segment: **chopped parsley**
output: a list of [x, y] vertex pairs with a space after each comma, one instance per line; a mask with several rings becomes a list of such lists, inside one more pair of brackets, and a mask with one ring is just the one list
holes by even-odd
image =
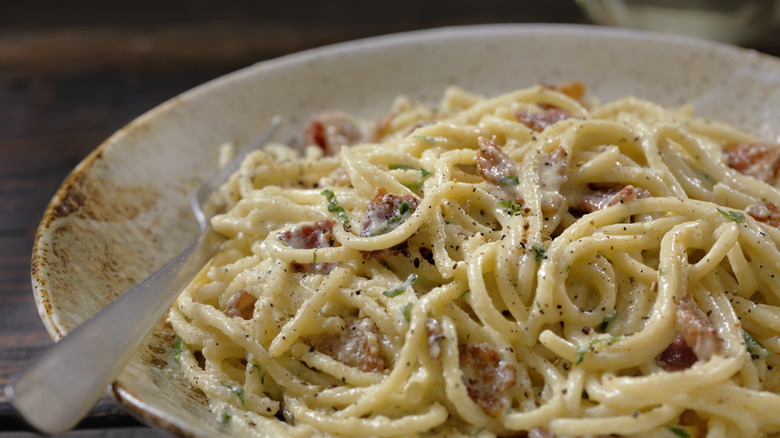
[[220, 415], [220, 420], [222, 424], [227, 424], [230, 420], [232, 416], [231, 415], [228, 411], [227, 409], [223, 409]]
[[418, 280], [419, 276], [418, 274], [413, 273], [408, 276], [406, 280], [397, 287], [383, 292], [384, 295], [391, 298], [399, 295], [406, 291], [406, 289], [410, 287]]
[[731, 210], [730, 211], [726, 211], [722, 210], [719, 208], [716, 210], [726, 217], [731, 220], [738, 223], [743, 223], [745, 218], [745, 216], [744, 212]]
[[265, 374], [261, 368], [256, 364], [253, 364], [251, 368], [251, 369], [250, 373], [254, 373], [256, 372], [260, 379], [260, 383], [264, 385]]
[[506, 186], [511, 186], [518, 185], [519, 183], [519, 177], [514, 175], [510, 176], [501, 177], [499, 180], [500, 184]]
[[438, 143], [437, 142], [436, 138], [428, 136], [424, 136], [416, 135], [413, 137], [418, 140], [420, 140], [431, 145], [435, 145]]
[[767, 348], [754, 338], [746, 331], [743, 330], [743, 338], [744, 338], [747, 350], [753, 360], [763, 360], [768, 358], [771, 353]]
[[620, 337], [609, 337], [607, 338], [602, 338], [594, 340], [585, 344], [580, 345], [576, 350], [577, 356], [575, 361], [575, 365], [580, 364], [584, 358], [584, 355], [590, 351], [595, 345], [600, 344], [605, 344], [610, 345], [620, 340]]
[[401, 169], [402, 170], [417, 170], [419, 173], [419, 177], [415, 180], [411, 182], [403, 184], [407, 187], [413, 190], [419, 189], [423, 184], [426, 178], [431, 175], [431, 172], [423, 168], [418, 169], [408, 164], [392, 164], [387, 167], [391, 170]]
[[413, 307], [413, 302], [409, 302], [405, 304], [403, 312], [403, 315], [406, 321], [409, 322], [411, 318], [411, 311]]
[[542, 260], [543, 257], [546, 250], [544, 246], [539, 242], [532, 244], [531, 248], [535, 253], [535, 260], [538, 261]]
[[174, 336], [173, 349], [173, 359], [177, 362], [179, 362], [182, 353], [187, 347], [187, 345], [178, 334]]
[[522, 207], [517, 201], [511, 200], [502, 201], [498, 204], [504, 208], [506, 213], [511, 216], [515, 215], [522, 212]]
[[681, 438], [690, 438], [690, 434], [685, 430], [681, 427], [672, 425], [669, 425], [665, 428], [675, 435]]
[[245, 402], [245, 393], [243, 388], [237, 385], [235, 386], [231, 386], [223, 382], [219, 382], [227, 388], [236, 395], [239, 400], [240, 400], [243, 407], [246, 407]]
[[605, 331], [610, 322], [614, 321], [617, 317], [618, 315], [617, 310], [613, 310], [613, 311], [607, 314], [604, 318], [600, 326], [601, 332]]
[[408, 202], [402, 201], [398, 208], [398, 215], [395, 216], [388, 220], [388, 224], [394, 224], [399, 223], [403, 221], [409, 217], [414, 210]]
[[329, 203], [327, 208], [329, 212], [338, 213], [337, 218], [345, 224], [349, 224], [350, 219], [346, 212], [344, 208], [339, 205], [336, 197], [333, 191], [329, 190], [324, 190], [320, 193], [326, 198]]

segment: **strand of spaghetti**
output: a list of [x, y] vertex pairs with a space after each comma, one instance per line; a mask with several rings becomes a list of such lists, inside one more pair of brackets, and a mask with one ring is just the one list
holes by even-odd
[[339, 267], [326, 278], [315, 293], [301, 306], [296, 315], [285, 324], [280, 332], [274, 339], [268, 349], [269, 354], [273, 357], [277, 357], [289, 349], [299, 338], [302, 334], [306, 332], [305, 328], [323, 307], [329, 298], [347, 279], [349, 273], [349, 269], [344, 267]]
[[327, 433], [351, 436], [383, 436], [414, 435], [431, 429], [444, 422], [448, 415], [447, 409], [439, 404], [432, 405], [427, 411], [395, 419], [379, 416], [365, 419], [354, 417], [335, 417], [313, 410], [308, 409], [299, 401], [292, 397], [286, 397], [285, 402], [294, 416], [302, 422], [315, 426], [317, 430]]
[[573, 419], [567, 418], [555, 419], [550, 422], [550, 428], [553, 433], [567, 436], [599, 434], [621, 434], [626, 435], [637, 434], [659, 428], [673, 420], [682, 412], [683, 408], [672, 405], [666, 405], [653, 408], [649, 411], [636, 414], [618, 415], [606, 418], [593, 418]]
[[403, 386], [403, 382], [410, 376], [416, 361], [418, 354], [418, 349], [422, 339], [424, 322], [418, 313], [412, 317], [409, 330], [405, 333], [405, 342], [397, 358], [393, 369], [387, 377], [379, 384], [374, 386], [373, 390], [368, 394], [346, 408], [338, 412], [336, 415], [341, 418], [350, 416], [357, 417], [361, 417], [374, 408], [385, 398]]

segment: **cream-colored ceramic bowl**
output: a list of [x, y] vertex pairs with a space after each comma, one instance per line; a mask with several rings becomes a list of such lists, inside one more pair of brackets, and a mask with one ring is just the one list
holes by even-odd
[[[276, 138], [288, 138], [300, 130], [301, 123], [312, 111], [332, 107], [367, 116], [378, 115], [387, 109], [398, 93], [435, 104], [446, 87], [453, 84], [488, 95], [541, 83], [553, 84], [576, 78], [588, 85], [588, 94], [608, 101], [631, 94], [671, 106], [692, 102], [700, 115], [721, 119], [757, 133], [767, 141], [780, 141], [780, 60], [744, 50], [699, 41], [631, 31], [592, 27], [547, 25], [500, 25], [440, 29], [381, 37], [320, 48], [258, 64], [206, 84], [165, 103], [143, 115], [111, 137], [77, 167], [55, 195], [42, 220], [34, 248], [33, 283], [41, 317], [53, 338], [59, 339], [176, 254], [196, 235], [197, 227], [188, 205], [189, 195], [216, 166], [218, 145], [227, 140], [243, 146], [266, 129], [273, 114], [286, 116], [285, 131]], [[172, 331], [162, 321], [114, 383], [111, 393], [124, 406], [150, 423], [186, 437], [223, 435], [202, 394], [189, 388], [171, 355]]]

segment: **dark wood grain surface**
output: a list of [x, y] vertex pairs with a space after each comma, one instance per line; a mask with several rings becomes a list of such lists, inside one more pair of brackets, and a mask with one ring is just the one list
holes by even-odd
[[[379, 34], [449, 25], [520, 22], [588, 23], [572, 0], [519, 2], [484, 0], [480, 2], [453, 1], [445, 8], [418, 1], [372, 2], [349, 0], [304, 3], [292, 2], [224, 2], [197, 0], [115, 2], [48, 0], [0, 3], [0, 386], [51, 342], [37, 314], [30, 283], [30, 255], [36, 228], [44, 209], [60, 183], [79, 161], [117, 129], [163, 101], [199, 84], [255, 62], [312, 47]], [[106, 398], [66, 437], [118, 437], [155, 436], [161, 433], [141, 425]], [[14, 415], [4, 396], [0, 393], [0, 437], [34, 437]], [[780, 54], [780, 38], [775, 34], [744, 45], [775, 55]]]

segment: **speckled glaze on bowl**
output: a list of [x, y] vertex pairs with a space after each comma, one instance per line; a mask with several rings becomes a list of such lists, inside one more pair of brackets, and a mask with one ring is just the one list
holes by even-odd
[[[197, 234], [197, 225], [189, 210], [189, 195], [215, 168], [219, 144], [228, 140], [241, 147], [264, 132], [274, 114], [284, 115], [286, 123], [278, 138], [291, 138], [311, 111], [332, 107], [371, 117], [386, 111], [396, 95], [403, 94], [431, 103], [437, 102], [446, 86], [454, 84], [489, 95], [536, 84], [578, 79], [588, 85], [588, 94], [607, 102], [630, 94], [671, 106], [693, 102], [699, 115], [721, 119], [754, 132], [767, 141], [780, 141], [780, 60], [741, 49], [694, 40], [633, 31], [584, 26], [546, 25], [492, 25], [448, 28], [386, 36], [320, 48], [261, 63], [217, 79], [158, 106], [113, 135], [82, 162], [63, 183], [46, 210], [36, 238], [32, 264], [32, 280], [40, 314], [52, 338], [59, 339], [174, 256]], [[172, 329], [162, 320], [114, 383], [109, 394], [147, 423], [181, 436], [224, 436], [203, 395], [189, 387], [171, 354]]]

